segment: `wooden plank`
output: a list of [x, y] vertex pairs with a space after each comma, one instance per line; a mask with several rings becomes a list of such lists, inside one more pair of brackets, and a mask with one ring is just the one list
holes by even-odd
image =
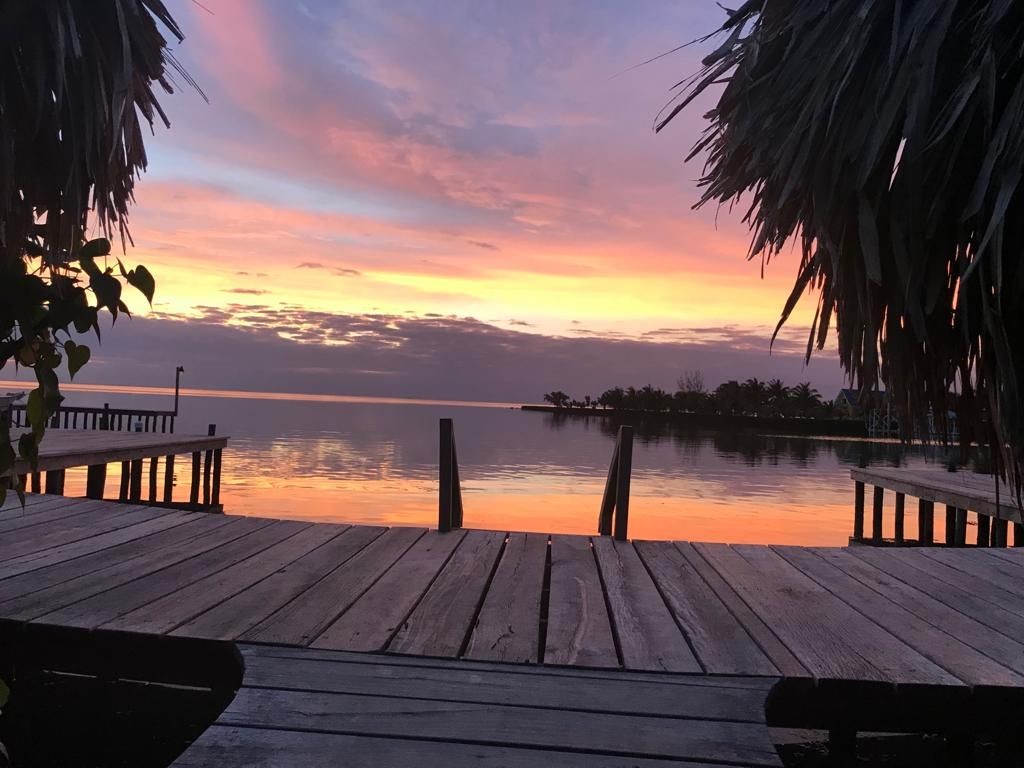
[[385, 532], [386, 528], [373, 526], [349, 527], [336, 537], [279, 571], [175, 629], [171, 634], [184, 636], [231, 639], [238, 638], [245, 632], [289, 602], [346, 562], [371, 542]]
[[508, 745], [612, 753], [630, 757], [659, 757], [776, 766], [781, 764], [763, 724], [612, 715], [497, 705], [261, 689], [243, 687], [218, 720], [220, 724], [254, 727], [302, 728], [315, 731], [410, 738], [436, 738], [438, 734], [459, 734], [460, 740], [499, 746]]
[[[1024, 569], [996, 558], [988, 558], [980, 551], [943, 550], [940, 557], [928, 550], [915, 555], [907, 561], [927, 572], [936, 579], [957, 587], [1013, 613], [1024, 616], [1024, 598], [1015, 587], [1024, 577]], [[923, 561], [922, 556], [935, 563]]]
[[[144, 433], [97, 431], [56, 430], [48, 433], [39, 450], [38, 469], [44, 472], [82, 466], [111, 463], [117, 461], [133, 461], [154, 457], [224, 448], [227, 444], [227, 436], [217, 436], [166, 434], [151, 432]], [[23, 475], [29, 471], [28, 464], [20, 459], [16, 463], [16, 472]], [[25, 430], [11, 430], [15, 437]]]
[[509, 537], [485, 597], [464, 655], [470, 659], [512, 662], [538, 662], [541, 613], [541, 602], [548, 547], [548, 536], [539, 534], [511, 533]]
[[589, 539], [575, 536], [553, 536], [550, 545], [550, 579], [546, 639], [544, 658], [545, 663], [599, 667], [618, 667], [620, 663], [615, 647], [613, 634], [596, 563]]
[[335, 570], [290, 602], [243, 634], [244, 640], [305, 645], [311, 642], [357, 599], [425, 533], [425, 529], [413, 528], [392, 528], [376, 539], [343, 565]]
[[46, 504], [58, 502], [59, 500], [42, 494], [32, 493], [26, 493], [24, 506], [16, 495], [17, 494], [9, 493], [0, 508], [0, 519], [4, 519], [11, 514], [23, 514], [27, 508], [40, 504]]
[[712, 764], [702, 762], [632, 758], [596, 754], [460, 743], [385, 738], [258, 728], [242, 728], [214, 725], [203, 733], [173, 764], [174, 768], [242, 767], [289, 768], [299, 765], [305, 768], [338, 768], [340, 756], [344, 756], [344, 768], [381, 768], [385, 766], [416, 766], [420, 768], [462, 768], [469, 765], [478, 768], [557, 768], [703, 768]]
[[756, 643], [747, 631], [677, 548], [670, 542], [636, 542], [635, 547], [705, 670], [713, 674], [738, 674], [771, 675], [778, 674], [778, 670]]
[[515, 665], [500, 663], [435, 657], [391, 654], [384, 656], [372, 654], [278, 645], [261, 645], [240, 643], [239, 647], [247, 657], [251, 654], [301, 660], [317, 659], [335, 662], [340, 661], [350, 664], [385, 664], [413, 669], [427, 668], [449, 669], [453, 663], [466, 672], [488, 673], [495, 672], [529, 676], [540, 675], [564, 678], [567, 686], [571, 686], [581, 679], [605, 679], [612, 670], [616, 679], [629, 682], [650, 682], [667, 685], [682, 685], [686, 687], [706, 685], [713, 687], [755, 688], [767, 694], [778, 681], [777, 677], [730, 676], [722, 675], [684, 675], [637, 671], [521, 664]]
[[105, 564], [120, 556], [122, 551], [118, 546], [139, 539], [160, 531], [178, 526], [197, 519], [199, 513], [178, 512], [174, 511], [167, 512], [162, 511], [136, 523], [118, 528], [103, 534], [53, 547], [42, 552], [29, 553], [0, 563], [0, 579], [6, 579], [99, 552], [106, 551], [104, 558], [111, 559], [99, 561]]
[[660, 670], [679, 672], [699, 672], [703, 671], [632, 545], [605, 537], [592, 540], [606, 594], [614, 629], [625, 668], [632, 669]]
[[457, 656], [461, 651], [504, 542], [505, 533], [472, 530], [467, 532], [460, 545], [388, 646], [388, 652], [440, 656]]
[[11, 535], [0, 539], [0, 562], [35, 552], [40, 552], [66, 543], [90, 538], [143, 520], [152, 515], [151, 510], [120, 506], [115, 509], [98, 508], [56, 521], [19, 530], [16, 535]]
[[[990, 600], [991, 591], [987, 597], [969, 590], [981, 586], [982, 579], [974, 579], [967, 588], [969, 575], [953, 570], [915, 550], [908, 551], [900, 557], [879, 557], [873, 553], [853, 552], [877, 568], [971, 618], [1010, 638], [1024, 637], [1024, 617]], [[956, 578], [964, 588], [952, 582]]]
[[[818, 678], [905, 683], [955, 685], [959, 681], [837, 598], [765, 546], [736, 546], [697, 544], [697, 548], [773, 631]], [[877, 551], [875, 547], [857, 547]]]
[[212, 549], [178, 562], [39, 617], [41, 623], [90, 628], [95, 628], [137, 608], [181, 589], [209, 574], [228, 567], [294, 534], [306, 526], [293, 521], [266, 521], [263, 525], [252, 526], [252, 530], [239, 537]]
[[[0, 519], [0, 534], [8, 534], [13, 531], [26, 529], [32, 526], [49, 524], [62, 519], [76, 516], [82, 513], [102, 509], [110, 509], [110, 506], [96, 500], [75, 499], [64, 497], [51, 497], [47, 503], [39, 504], [26, 508], [25, 512]], [[27, 531], [19, 535], [30, 535]]]
[[736, 592], [693, 546], [687, 542], [675, 542], [676, 547], [694, 570], [699, 574], [747, 631], [780, 672], [787, 677], [797, 678], [810, 676], [808, 670], [739, 596]]
[[447, 534], [429, 532], [421, 538], [364, 594], [314, 641], [313, 647], [366, 651], [382, 651], [411, 612], [423, 594], [439, 573], [465, 534], [461, 530]]
[[13, 578], [0, 584], [0, 594], [6, 598], [0, 605], [0, 616], [19, 619], [33, 619], [184, 560], [237, 538], [259, 527], [262, 521], [254, 524], [241, 519], [227, 519], [208, 517], [188, 523], [185, 527], [154, 534], [130, 545], [124, 545], [120, 557], [116, 558], [102, 552]]
[[327, 524], [310, 524], [293, 535], [227, 568], [216, 572], [185, 587], [123, 615], [105, 625], [107, 629], [130, 631], [151, 634], [165, 634], [288, 565], [338, 535], [343, 527]]
[[970, 645], [953, 624], [948, 623], [949, 609], [924, 595], [916, 594], [903, 584], [892, 590], [885, 575], [840, 548], [810, 550], [799, 547], [773, 547], [779, 554], [823, 587], [960, 680], [970, 685], [1000, 685], [1019, 686], [1024, 684], [1024, 678]]
[[[353, 663], [323, 655], [311, 659], [300, 654], [254, 653], [244, 645], [245, 686], [294, 690], [469, 702], [675, 718], [705, 718], [757, 723], [765, 722], [765, 699], [769, 687], [738, 687], [729, 685], [730, 677], [721, 685], [687, 685], [685, 675], [681, 685], [667, 682], [637, 681], [615, 671], [593, 672], [589, 677], [568, 678], [555, 672], [526, 675], [520, 674], [517, 666], [503, 665], [494, 670], [465, 669], [465, 663], [437, 661], [433, 667], [400, 665], [376, 658], [375, 663]], [[701, 682], [713, 682], [722, 678], [712, 677]]]

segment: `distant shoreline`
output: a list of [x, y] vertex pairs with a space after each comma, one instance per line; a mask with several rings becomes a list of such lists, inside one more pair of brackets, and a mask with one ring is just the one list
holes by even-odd
[[558, 407], [547, 405], [520, 405], [521, 411], [538, 412], [577, 418], [593, 417], [611, 419], [622, 422], [633, 420], [678, 424], [698, 428], [734, 428], [768, 430], [780, 434], [855, 437], [868, 437], [864, 421], [848, 419], [763, 417], [744, 415], [703, 414], [675, 411], [651, 411], [620, 409]]

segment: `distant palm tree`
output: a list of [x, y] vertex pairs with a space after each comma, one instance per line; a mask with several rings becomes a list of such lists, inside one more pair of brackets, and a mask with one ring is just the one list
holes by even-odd
[[802, 416], [808, 416], [821, 405], [821, 394], [807, 382], [803, 382], [793, 387], [791, 396], [792, 402], [797, 413]]
[[543, 398], [544, 402], [551, 404], [556, 408], [564, 408], [568, 406], [571, 399], [569, 395], [561, 391], [553, 391], [544, 395]]
[[766, 387], [766, 394], [768, 402], [776, 415], [785, 415], [787, 408], [791, 392], [790, 388], [783, 383], [780, 379], [776, 378], [769, 381]]
[[756, 378], [748, 378], [742, 385], [742, 390], [745, 408], [745, 411], [751, 414], [759, 415], [764, 405], [767, 398], [765, 384]]

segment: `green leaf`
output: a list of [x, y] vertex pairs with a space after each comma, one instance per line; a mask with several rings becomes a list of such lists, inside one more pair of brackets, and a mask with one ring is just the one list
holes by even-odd
[[99, 273], [92, 276], [90, 281], [90, 285], [96, 296], [98, 306], [107, 308], [116, 315], [117, 309], [117, 305], [120, 300], [122, 289], [120, 281], [111, 275], [106, 273]]
[[65, 343], [65, 351], [67, 358], [69, 375], [72, 380], [77, 372], [89, 361], [91, 354], [90, 348], [84, 345], [79, 345], [70, 340]]
[[[30, 392], [28, 398], [26, 406], [26, 414], [29, 425], [32, 427], [32, 434], [37, 435], [41, 435], [45, 429], [47, 417], [47, 410], [45, 404], [41, 387], [37, 387]], [[27, 435], [23, 435], [19, 442], [19, 452], [24, 456], [21, 446], [24, 439]]]
[[85, 243], [81, 250], [80, 258], [94, 259], [98, 257], [108, 255], [111, 251], [111, 244], [109, 240], [105, 238], [96, 238]]
[[21, 434], [18, 443], [18, 454], [24, 459], [30, 462], [34, 469], [38, 456], [38, 441], [36, 437], [32, 432]]
[[147, 299], [151, 306], [155, 290], [155, 279], [146, 267], [142, 265], [138, 265], [135, 269], [128, 273], [127, 278], [128, 283], [136, 287]]

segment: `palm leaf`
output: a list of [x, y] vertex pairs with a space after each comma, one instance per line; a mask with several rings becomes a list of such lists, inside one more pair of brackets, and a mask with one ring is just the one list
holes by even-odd
[[658, 130], [711, 84], [725, 82], [691, 157], [707, 153], [699, 205], [753, 198], [746, 220], [752, 231], [751, 256], [770, 261], [788, 241], [798, 241], [802, 255], [797, 281], [779, 323], [785, 323], [801, 295], [817, 292], [820, 306], [810, 334], [820, 350], [833, 320], [841, 362], [856, 387], [890, 390], [907, 433], [931, 411], [942, 429], [955, 390], [962, 441], [978, 438], [992, 445], [996, 463], [1020, 494], [1024, 454], [1024, 411], [1021, 400], [1024, 377], [1024, 69], [1024, 2], [995, 0], [755, 0], [732, 12], [720, 31], [729, 36], [695, 75], [682, 83]]

